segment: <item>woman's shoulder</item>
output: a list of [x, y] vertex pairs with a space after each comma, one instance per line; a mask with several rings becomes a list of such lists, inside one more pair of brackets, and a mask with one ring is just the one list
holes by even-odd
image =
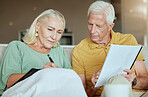
[[7, 48], [12, 49], [18, 49], [23, 48], [27, 45], [23, 42], [19, 41], [12, 41], [8, 44]]
[[24, 43], [20, 41], [14, 40], [16, 41], [12, 41], [7, 45], [9, 46], [13, 46], [24, 45]]

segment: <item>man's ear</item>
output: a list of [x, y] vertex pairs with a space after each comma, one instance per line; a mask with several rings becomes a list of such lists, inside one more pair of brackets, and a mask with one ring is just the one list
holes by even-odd
[[109, 30], [112, 30], [115, 24], [113, 23], [112, 22], [109, 26]]
[[35, 31], [38, 32], [40, 25], [39, 21], [37, 21], [35, 27]]

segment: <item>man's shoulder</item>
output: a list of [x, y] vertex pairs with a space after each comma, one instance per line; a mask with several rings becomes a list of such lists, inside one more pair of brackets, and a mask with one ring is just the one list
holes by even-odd
[[125, 41], [129, 42], [132, 41], [136, 41], [135, 37], [131, 34], [127, 34], [121, 33], [116, 32], [115, 34], [114, 32], [114, 37], [116, 40], [116, 41], [120, 42], [124, 41], [125, 43]]
[[121, 39], [126, 38], [131, 38], [135, 37], [131, 34], [128, 34], [116, 32], [114, 34], [116, 35], [114, 36]]
[[82, 40], [80, 40], [82, 41], [73, 48], [75, 49], [80, 49], [87, 48], [90, 40], [90, 38], [86, 38]]

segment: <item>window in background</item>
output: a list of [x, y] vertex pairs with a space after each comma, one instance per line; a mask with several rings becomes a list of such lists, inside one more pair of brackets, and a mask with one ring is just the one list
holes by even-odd
[[116, 15], [115, 13], [116, 18], [114, 22], [115, 24], [115, 25], [113, 29], [116, 32], [125, 33], [134, 35], [138, 43], [146, 46], [147, 44], [148, 46], [148, 19], [147, 15], [148, 9], [147, 11], [148, 7], [147, 8], [148, 4], [148, 0], [101, 0], [99, 1], [104, 1], [109, 2], [114, 5], [115, 11]]
[[138, 43], [144, 45], [144, 37], [146, 34], [147, 32], [148, 34], [147, 29], [147, 24], [148, 20], [146, 19], [148, 19], [147, 14], [147, 0], [122, 0], [121, 5], [122, 3], [122, 31], [125, 33], [130, 33], [135, 36], [136, 40], [137, 38]]

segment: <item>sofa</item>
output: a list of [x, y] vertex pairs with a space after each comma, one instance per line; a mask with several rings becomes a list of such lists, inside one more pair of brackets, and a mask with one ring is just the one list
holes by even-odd
[[[69, 46], [65, 45], [62, 45], [62, 46], [66, 52], [70, 61], [71, 61], [71, 57], [72, 49], [76, 46], [72, 45], [67, 45]], [[145, 64], [148, 71], [148, 47], [143, 47], [142, 52], [142, 53], [145, 58]], [[7, 44], [0, 44], [0, 64], [2, 59], [2, 58], [7, 46]]]

